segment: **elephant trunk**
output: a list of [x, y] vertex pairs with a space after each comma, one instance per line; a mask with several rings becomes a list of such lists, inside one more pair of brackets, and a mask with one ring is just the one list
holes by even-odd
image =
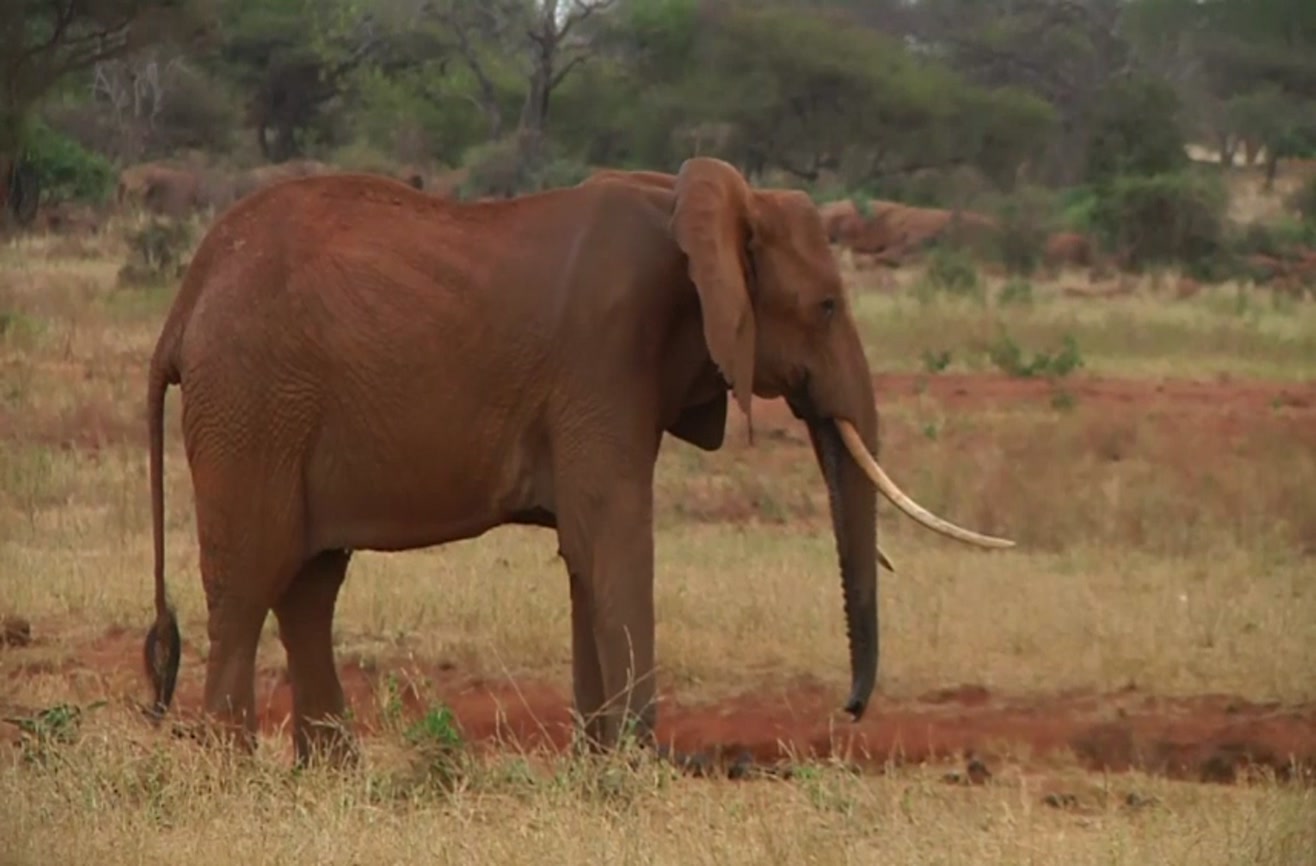
[[[845, 709], [856, 722], [863, 716], [875, 686], [879, 655], [879, 636], [877, 606], [877, 566], [876, 491], [862, 469], [850, 458], [838, 427], [831, 419], [814, 418], [808, 421], [810, 438], [826, 484], [839, 562], [851, 665], [852, 687]], [[874, 418], [861, 435], [873, 446], [877, 443]]]

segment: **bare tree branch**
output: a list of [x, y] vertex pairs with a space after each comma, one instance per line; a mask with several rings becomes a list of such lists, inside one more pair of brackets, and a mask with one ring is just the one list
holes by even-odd
[[583, 64], [589, 59], [589, 55], [585, 54], [580, 54], [573, 57], [556, 72], [549, 81], [549, 91], [557, 88], [569, 73], [577, 67]]
[[615, 5], [616, 0], [574, 0], [572, 12], [568, 14], [562, 26], [557, 32], [557, 38], [559, 42], [564, 41], [571, 31], [579, 24], [587, 20], [596, 12], [605, 10]]

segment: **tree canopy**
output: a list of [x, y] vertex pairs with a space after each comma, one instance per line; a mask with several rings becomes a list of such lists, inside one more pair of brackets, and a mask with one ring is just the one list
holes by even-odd
[[457, 167], [500, 150], [524, 161], [673, 168], [689, 153], [716, 153], [755, 175], [774, 174], [806, 185], [833, 177], [852, 188], [891, 186], [926, 172], [965, 168], [1002, 190], [1018, 182], [1069, 184], [1175, 169], [1187, 139], [1218, 146], [1226, 159], [1263, 147], [1269, 159], [1313, 151], [1316, 139], [1316, 5], [1304, 0], [511, 0], [0, 0], [1, 112], [9, 139], [37, 108], [56, 126], [120, 162], [162, 157], [184, 146], [274, 162], [302, 155], [359, 162], [406, 162]]

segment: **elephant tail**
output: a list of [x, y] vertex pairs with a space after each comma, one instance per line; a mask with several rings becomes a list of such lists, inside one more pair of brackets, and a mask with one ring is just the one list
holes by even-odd
[[154, 705], [146, 712], [158, 722], [167, 710], [172, 699], [181, 658], [181, 637], [176, 616], [167, 599], [164, 569], [163, 413], [167, 388], [182, 381], [175, 359], [175, 340], [169, 328], [158, 346], [150, 366], [148, 392], [149, 469], [154, 551], [154, 583], [156, 618], [144, 641], [144, 662], [154, 695]]

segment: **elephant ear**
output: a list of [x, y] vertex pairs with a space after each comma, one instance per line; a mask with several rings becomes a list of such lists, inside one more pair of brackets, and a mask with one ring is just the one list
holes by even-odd
[[749, 423], [755, 360], [756, 326], [742, 257], [753, 234], [752, 198], [750, 188], [738, 171], [723, 160], [698, 156], [684, 161], [675, 181], [675, 201], [671, 224], [672, 235], [688, 259], [689, 275], [697, 290], [700, 300], [705, 339], [712, 358], [731, 386], [733, 395]]

